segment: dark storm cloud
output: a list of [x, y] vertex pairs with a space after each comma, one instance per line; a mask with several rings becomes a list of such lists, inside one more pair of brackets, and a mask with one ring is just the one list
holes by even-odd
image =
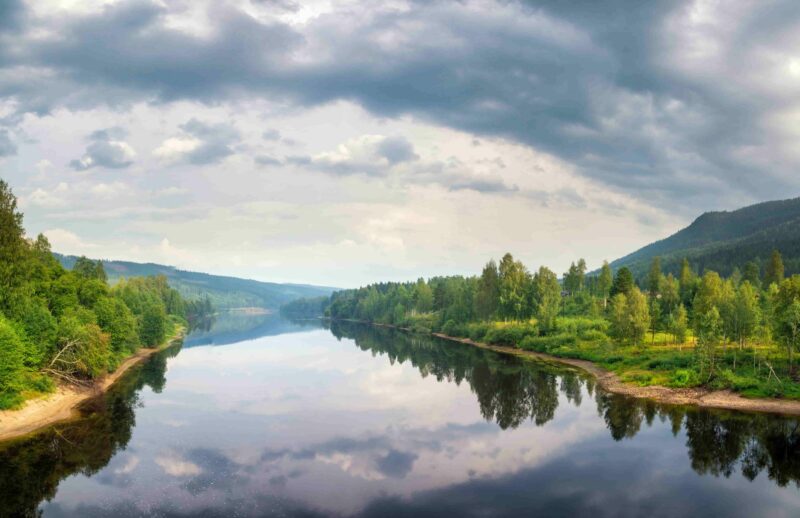
[[[170, 8], [145, 1], [129, 0], [89, 15], [26, 22], [31, 30], [43, 25], [61, 36], [55, 39], [23, 38], [16, 44], [13, 61], [0, 76], [0, 95], [16, 100], [18, 111], [44, 113], [60, 105], [81, 109], [99, 104], [120, 105], [140, 100], [166, 102], [185, 98], [211, 104], [253, 95], [310, 106], [341, 99], [354, 101], [377, 115], [393, 117], [406, 114], [480, 135], [505, 137], [552, 153], [574, 164], [582, 174], [662, 205], [712, 199], [724, 192], [746, 197], [771, 197], [797, 189], [797, 157], [777, 147], [787, 140], [778, 126], [757, 126], [781, 108], [789, 109], [800, 100], [793, 85], [769, 80], [766, 56], [780, 56], [796, 48], [800, 4], [788, 0], [771, 2], [749, 16], [729, 16], [740, 4], [727, 3], [705, 21], [688, 26], [695, 9], [687, 2], [558, 2], [411, 2], [408, 9], [383, 8], [373, 3], [340, 7], [301, 26], [256, 19], [231, 7], [210, 7], [213, 30], [203, 37], [167, 27], [164, 18]], [[192, 163], [212, 163], [232, 152], [229, 143], [216, 142], [197, 150]], [[407, 159], [402, 148], [394, 148], [383, 156]], [[759, 83], [743, 81], [744, 71], [764, 79]], [[695, 63], [706, 45], [715, 53]], [[278, 1], [265, 3], [292, 9], [294, 2]], [[771, 158], [768, 164], [751, 159], [752, 154]]]
[[97, 167], [112, 169], [119, 169], [126, 168], [133, 164], [133, 150], [127, 143], [122, 140], [126, 137], [127, 133], [124, 129], [116, 127], [94, 131], [89, 137], [90, 142], [83, 156], [79, 159], [72, 160], [69, 165], [77, 171], [82, 171]]

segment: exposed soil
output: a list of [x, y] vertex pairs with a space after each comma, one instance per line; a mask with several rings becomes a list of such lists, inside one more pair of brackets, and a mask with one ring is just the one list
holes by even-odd
[[47, 394], [43, 397], [26, 401], [21, 409], [0, 411], [0, 441], [6, 440], [22, 436], [58, 422], [71, 419], [77, 416], [77, 407], [84, 401], [98, 395], [107, 390], [129, 369], [155, 353], [173, 344], [182, 337], [184, 330], [180, 330], [176, 335], [159, 348], [142, 348], [133, 355], [129, 357], [112, 373], [98, 380], [90, 387], [81, 387], [63, 384], [59, 385], [54, 393]]

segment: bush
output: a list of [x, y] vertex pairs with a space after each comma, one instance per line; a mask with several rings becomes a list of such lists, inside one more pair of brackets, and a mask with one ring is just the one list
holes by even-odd
[[572, 334], [564, 333], [560, 333], [555, 335], [541, 336], [534, 336], [530, 335], [525, 337], [520, 343], [520, 348], [541, 352], [549, 352], [557, 348], [567, 346], [573, 346], [577, 345], [577, 337]]
[[507, 323], [503, 324], [497, 323], [489, 328], [484, 337], [484, 341], [492, 344], [514, 346], [520, 344], [525, 337], [539, 334], [536, 324], [526, 323]]
[[444, 334], [449, 336], [458, 337], [467, 336], [467, 330], [465, 324], [457, 323], [454, 320], [450, 319], [442, 326], [441, 331]]
[[692, 369], [679, 369], [674, 372], [670, 381], [670, 385], [674, 387], [691, 387], [699, 385], [700, 381], [698, 373]]
[[467, 325], [467, 336], [472, 340], [478, 342], [484, 341], [486, 334], [490, 327], [490, 324], [483, 322], [475, 323]]

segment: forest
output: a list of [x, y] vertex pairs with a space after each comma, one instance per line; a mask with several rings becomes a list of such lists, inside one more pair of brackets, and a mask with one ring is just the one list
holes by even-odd
[[54, 390], [57, 381], [87, 386], [95, 379], [115, 370], [122, 361], [142, 347], [157, 347], [189, 319], [198, 318], [213, 311], [208, 298], [188, 301], [169, 286], [165, 277], [144, 277], [124, 279], [110, 287], [102, 262], [79, 257], [71, 270], [65, 269], [53, 255], [47, 238], [40, 234], [34, 239], [26, 238], [23, 226], [23, 216], [17, 207], [17, 200], [7, 183], [0, 179], [0, 409], [13, 408], [20, 405], [26, 398]]
[[703, 387], [735, 390], [746, 396], [800, 398], [800, 380], [794, 356], [800, 341], [800, 275], [785, 278], [781, 254], [776, 250], [764, 254], [770, 258], [763, 271], [757, 262], [749, 261], [724, 278], [712, 269], [697, 273], [687, 260], [683, 260], [677, 276], [662, 271], [660, 257], [653, 258], [647, 276], [638, 281], [626, 266], [613, 271], [607, 262], [595, 274], [588, 275], [585, 260], [575, 261], [561, 277], [544, 265], [533, 272], [510, 254], [488, 262], [479, 275], [438, 277], [405, 283], [380, 283], [333, 293], [324, 314], [334, 320], [354, 320], [395, 326], [414, 331], [439, 333], [480, 342], [517, 347], [557, 356], [590, 360], [614, 372], [629, 383], [675, 387]]

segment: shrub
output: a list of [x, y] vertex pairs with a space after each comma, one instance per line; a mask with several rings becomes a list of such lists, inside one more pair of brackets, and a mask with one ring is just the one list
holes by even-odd
[[498, 323], [489, 328], [484, 337], [484, 341], [494, 344], [514, 346], [520, 343], [527, 336], [538, 335], [538, 330], [536, 324], [526, 323], [514, 323], [500, 324]]
[[555, 335], [541, 336], [526, 336], [520, 343], [521, 348], [542, 352], [549, 352], [557, 348], [567, 346], [573, 346], [577, 345], [577, 337], [572, 334], [564, 333], [560, 333]]
[[698, 373], [692, 369], [679, 369], [674, 372], [669, 385], [676, 387], [691, 387], [699, 385], [700, 381]]
[[484, 341], [486, 334], [490, 328], [490, 324], [483, 322], [473, 323], [467, 326], [467, 335], [471, 340], [479, 342]]

